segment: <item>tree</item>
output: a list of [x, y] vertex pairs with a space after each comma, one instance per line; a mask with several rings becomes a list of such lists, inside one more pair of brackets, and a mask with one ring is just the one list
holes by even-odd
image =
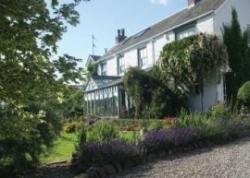
[[235, 106], [237, 98], [237, 93], [241, 85], [247, 81], [250, 80], [250, 59], [248, 43], [248, 37], [247, 32], [242, 32], [238, 19], [237, 11], [234, 8], [232, 11], [232, 17], [231, 24], [228, 26], [225, 25], [223, 29], [223, 37], [225, 45], [226, 45], [229, 58], [229, 67], [230, 67], [232, 71], [231, 73], [227, 75], [226, 86], [227, 84], [227, 99], [228, 103], [230, 103], [232, 108]]
[[0, 88], [0, 123], [0, 167], [12, 165], [14, 169], [22, 168], [26, 165], [30, 165], [37, 162], [39, 153], [42, 151], [42, 146], [51, 144], [54, 136], [59, 132], [60, 126], [60, 119], [63, 108], [63, 102], [62, 97], [67, 87], [67, 83], [81, 79], [82, 73], [82, 69], [77, 67], [77, 62], [80, 60], [68, 55], [65, 55], [53, 60], [51, 59], [57, 51], [57, 43], [67, 29], [67, 23], [74, 26], [79, 23], [79, 14], [75, 9], [82, 0], [72, 0], [67, 3], [61, 3], [57, 0], [46, 1], [46, 0], [13, 0], [9, 1], [1, 1], [0, 4]]

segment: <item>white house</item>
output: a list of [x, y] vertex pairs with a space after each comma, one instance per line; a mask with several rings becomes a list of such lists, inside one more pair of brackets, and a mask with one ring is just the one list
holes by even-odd
[[[184, 38], [195, 34], [202, 33], [215, 34], [221, 37], [223, 25], [229, 24], [231, 20], [231, 16], [232, 8], [235, 8], [238, 14], [240, 24], [243, 29], [244, 30], [248, 29], [250, 33], [250, 0], [188, 0], [188, 7], [165, 19], [129, 37], [126, 37], [124, 29], [118, 30], [118, 34], [116, 38], [116, 45], [108, 51], [102, 56], [94, 57], [90, 56], [87, 63], [94, 63], [98, 65], [98, 76], [91, 78], [86, 88], [85, 96], [85, 100], [87, 104], [87, 113], [90, 114], [102, 116], [110, 116], [117, 117], [129, 115], [130, 108], [132, 108], [131, 101], [121, 86], [122, 77], [125, 71], [130, 67], [139, 67], [146, 70], [151, 68], [157, 61], [163, 46], [175, 40]], [[224, 96], [225, 90], [224, 83], [223, 70], [218, 74], [208, 77], [209, 79], [205, 82], [204, 91], [204, 96], [202, 100], [199, 93], [195, 93], [189, 98], [190, 109], [194, 111], [207, 111], [216, 101], [224, 102]]]

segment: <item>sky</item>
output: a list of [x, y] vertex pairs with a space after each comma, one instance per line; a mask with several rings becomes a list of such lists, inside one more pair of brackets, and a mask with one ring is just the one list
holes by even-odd
[[80, 24], [75, 27], [69, 27], [67, 32], [63, 36], [62, 40], [58, 44], [59, 49], [58, 51], [58, 55], [67, 54], [83, 59], [83, 62], [79, 64], [83, 67], [89, 55], [92, 54], [92, 43], [91, 36], [95, 35], [95, 46], [96, 44], [95, 53], [97, 55], [103, 55], [105, 47], [109, 49], [115, 45], [115, 38], [117, 33], [117, 29], [124, 28], [128, 37], [171, 15], [187, 6], [187, 0], [91, 0], [90, 2], [82, 3], [77, 9], [80, 14]]

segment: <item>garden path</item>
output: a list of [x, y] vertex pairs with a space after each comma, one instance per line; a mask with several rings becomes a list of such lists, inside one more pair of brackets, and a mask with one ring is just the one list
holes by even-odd
[[187, 153], [178, 155], [167, 160], [161, 160], [151, 163], [146, 164], [135, 168], [114, 177], [116, 178], [178, 178], [226, 178], [250, 178], [250, 138], [246, 138], [230, 144], [210, 149], [203, 149], [197, 150], [191, 153]]

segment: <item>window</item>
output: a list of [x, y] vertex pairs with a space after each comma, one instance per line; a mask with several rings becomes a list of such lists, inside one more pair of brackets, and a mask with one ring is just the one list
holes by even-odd
[[124, 56], [123, 55], [119, 55], [117, 59], [118, 69], [118, 75], [124, 73], [125, 69], [125, 65]]
[[177, 41], [178, 39], [182, 39], [196, 34], [197, 32], [197, 30], [195, 24], [190, 24], [188, 25], [187, 25], [176, 30], [176, 37]]
[[147, 66], [147, 51], [146, 47], [139, 49], [138, 52], [138, 64], [140, 68], [143, 68]]
[[101, 63], [101, 75], [103, 76], [107, 75], [107, 63], [105, 62], [103, 63]]

